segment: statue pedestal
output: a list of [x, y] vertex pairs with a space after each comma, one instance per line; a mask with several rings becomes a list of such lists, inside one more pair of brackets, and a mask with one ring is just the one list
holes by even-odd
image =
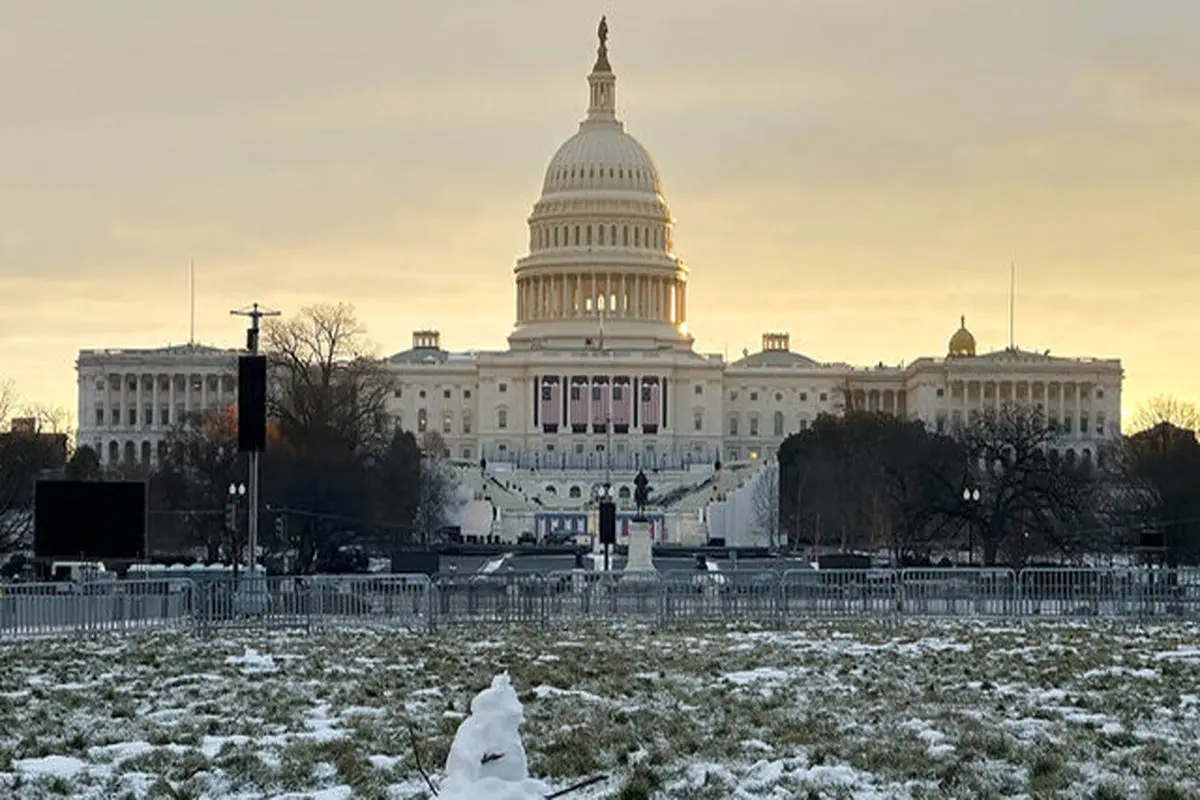
[[622, 576], [657, 576], [657, 571], [653, 564], [652, 557], [652, 544], [651, 527], [649, 521], [633, 520], [629, 524], [628, 547], [628, 555]]

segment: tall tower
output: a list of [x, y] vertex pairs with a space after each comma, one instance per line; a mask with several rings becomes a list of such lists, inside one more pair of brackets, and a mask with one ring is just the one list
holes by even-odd
[[516, 324], [508, 339], [513, 349], [583, 349], [600, 346], [628, 349], [691, 349], [692, 340], [687, 331], [687, 269], [673, 251], [673, 220], [662, 193], [658, 172], [649, 154], [616, 117], [616, 78], [608, 60], [606, 20], [601, 19], [596, 62], [589, 77], [589, 108], [576, 133], [559, 148], [547, 167], [542, 193], [529, 218], [529, 253], [516, 264]]

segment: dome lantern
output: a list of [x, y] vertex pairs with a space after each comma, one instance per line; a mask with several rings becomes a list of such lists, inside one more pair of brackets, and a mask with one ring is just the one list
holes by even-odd
[[950, 339], [948, 349], [948, 357], [974, 357], [976, 354], [976, 342], [974, 337], [965, 326], [965, 315], [960, 317], [960, 328], [954, 333]]

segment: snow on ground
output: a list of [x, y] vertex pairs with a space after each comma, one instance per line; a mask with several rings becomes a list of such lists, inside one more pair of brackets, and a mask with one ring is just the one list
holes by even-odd
[[0, 643], [0, 797], [340, 797], [426, 798], [431, 794], [416, 765], [409, 730], [415, 734], [425, 771], [438, 783], [454, 737], [475, 695], [506, 669], [524, 708], [523, 736], [530, 774], [556, 789], [603, 771], [612, 777], [570, 798], [956, 798], [965, 797], [1168, 798], [1200, 796], [1200, 627], [1180, 624], [1150, 627], [1104, 623], [875, 622], [842, 620], [802, 622], [786, 631], [702, 627], [665, 631], [632, 625], [549, 632], [517, 627], [446, 630], [434, 636], [363, 631], [298, 634], [241, 631], [206, 639], [182, 633]]

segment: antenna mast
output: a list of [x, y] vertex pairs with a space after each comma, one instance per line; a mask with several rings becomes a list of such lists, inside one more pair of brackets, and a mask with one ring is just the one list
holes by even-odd
[[1009, 320], [1009, 350], [1015, 350], [1014, 326], [1015, 314], [1015, 262], [1010, 262], [1010, 277]]
[[193, 257], [190, 261], [189, 284], [190, 319], [189, 330], [189, 345], [195, 345], [195, 266]]

